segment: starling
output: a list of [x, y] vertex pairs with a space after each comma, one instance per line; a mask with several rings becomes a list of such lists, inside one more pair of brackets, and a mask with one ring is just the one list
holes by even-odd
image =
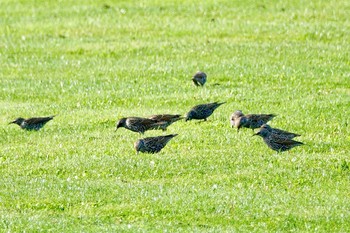
[[265, 124], [260, 127], [264, 129], [265, 129], [272, 133], [273, 134], [275, 134], [282, 138], [291, 139], [296, 138], [294, 137], [302, 136], [299, 134], [293, 133], [283, 130], [275, 128], [273, 128], [270, 126], [266, 124]]
[[168, 135], [155, 137], [151, 137], [140, 139], [134, 143], [134, 148], [135, 148], [137, 153], [141, 152], [148, 153], [157, 153], [161, 151], [170, 140], [174, 137], [178, 135], [179, 134], [172, 134]]
[[259, 132], [253, 135], [258, 135], [263, 138], [264, 142], [266, 143], [268, 147], [275, 151], [280, 152], [286, 151], [291, 149], [294, 147], [303, 145], [303, 143], [298, 141], [293, 140], [286, 137], [284, 137], [278, 134], [276, 134], [264, 127], [261, 127]]
[[209, 116], [213, 113], [215, 109], [227, 102], [220, 102], [222, 103], [214, 102], [213, 103], [203, 104], [195, 106], [188, 112], [185, 118], [186, 121], [194, 119], [199, 119], [197, 120], [204, 119], [205, 122]]
[[19, 125], [22, 129], [27, 130], [35, 130], [37, 131], [41, 129], [46, 123], [54, 118], [54, 116], [49, 116], [51, 117], [37, 117], [25, 119], [21, 117], [9, 123], [10, 124], [15, 124]]
[[197, 86], [204, 86], [204, 85], [206, 82], [207, 77], [206, 73], [199, 71], [197, 73], [196, 72], [192, 78], [193, 83]]
[[162, 129], [164, 132], [169, 124], [165, 121], [157, 121], [152, 119], [137, 117], [129, 117], [127, 118], [121, 118], [117, 123], [116, 130], [121, 127], [123, 127], [134, 132], [137, 132], [143, 135], [145, 131], [150, 130], [157, 130]]
[[265, 124], [272, 119], [277, 116], [273, 114], [249, 114], [245, 115], [239, 110], [232, 114], [230, 121], [231, 121], [231, 127], [237, 127], [237, 131], [238, 130], [242, 127], [254, 129], [259, 128], [264, 124]]

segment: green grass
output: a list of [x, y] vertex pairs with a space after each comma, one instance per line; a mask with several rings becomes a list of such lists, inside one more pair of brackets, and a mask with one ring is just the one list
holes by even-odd
[[[350, 104], [350, 23], [348, 18], [350, 7], [349, 1], [229, 1], [88, 1], [18, 1], [0, 0], [0, 178], [0, 228], [5, 232], [122, 232], [347, 232], [350, 228], [349, 180], [350, 176], [350, 133], [349, 124]], [[170, 126], [167, 133], [179, 133], [158, 155], [136, 154], [132, 145], [140, 136], [123, 128], [115, 132], [115, 123], [120, 117], [172, 113], [185, 114], [192, 106], [212, 101], [227, 101], [204, 123], [179, 121]], [[307, 145], [279, 154], [267, 148], [260, 137], [251, 137], [252, 130], [243, 130], [238, 133], [230, 127], [228, 118], [237, 108], [246, 113], [274, 113], [278, 115], [270, 125], [303, 135], [299, 139]], [[56, 114], [56, 118], [38, 132], [27, 132], [7, 123], [18, 117], [46, 116]], [[208, 73], [208, 83], [202, 88], [196, 88], [191, 82], [191, 77], [198, 69]], [[160, 131], [148, 131], [145, 136], [165, 134]]]

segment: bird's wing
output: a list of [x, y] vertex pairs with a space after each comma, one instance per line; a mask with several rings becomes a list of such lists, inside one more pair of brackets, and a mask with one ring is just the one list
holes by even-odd
[[220, 102], [220, 103], [216, 101], [217, 102], [209, 103], [207, 107], [213, 110], [214, 110], [220, 106], [221, 105], [227, 102]]
[[161, 114], [157, 115], [153, 115], [147, 118], [154, 120], [159, 121], [164, 119], [166, 114]]
[[161, 136], [157, 137], [157, 143], [163, 144], [164, 145], [174, 137], [178, 134], [173, 134], [169, 135]]
[[201, 104], [201, 105], [194, 106], [190, 111], [199, 112], [203, 110], [204, 108], [205, 110], [205, 105]]
[[150, 147], [148, 146], [154, 147], [160, 145], [166, 144], [165, 140], [166, 140], [165, 136], [158, 136], [156, 137], [151, 137], [145, 138], [143, 139], [145, 146]]
[[178, 120], [179, 117], [181, 120], [181, 115], [177, 114], [178, 115], [166, 114], [161, 114], [159, 115], [153, 115], [148, 118], [153, 120], [160, 121], [171, 121]]
[[26, 120], [25, 120], [27, 124], [36, 124], [45, 123], [53, 119], [53, 116], [49, 116], [51, 117], [42, 117], [30, 118]]
[[247, 114], [246, 117], [252, 121], [255, 122], [262, 122], [266, 123], [271, 120], [271, 119], [275, 117], [275, 115], [271, 114]]
[[216, 108], [218, 104], [217, 102], [213, 102], [213, 103], [204, 104], [198, 105], [193, 108], [193, 110], [198, 111], [205, 111], [211, 109]]
[[271, 120], [275, 117], [277, 116], [273, 114], [260, 114], [260, 119], [264, 121], [265, 122], [267, 122]]
[[289, 145], [304, 144], [301, 142], [297, 141], [287, 138], [279, 136], [275, 134], [271, 134], [270, 136], [272, 140], [276, 143], [283, 145]]
[[272, 129], [273, 133], [277, 134], [286, 135], [288, 137], [297, 137], [302, 135], [294, 133], [279, 129], [275, 128]]
[[135, 124], [150, 125], [156, 123], [156, 121], [151, 119], [138, 117], [131, 117], [127, 119], [128, 123], [131, 124]]

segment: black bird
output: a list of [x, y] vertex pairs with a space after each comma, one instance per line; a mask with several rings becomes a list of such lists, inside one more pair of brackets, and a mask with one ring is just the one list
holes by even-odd
[[227, 102], [223, 102], [219, 103], [217, 102], [212, 102], [214, 103], [203, 104], [195, 106], [188, 112], [185, 118], [185, 121], [195, 119], [199, 120], [204, 119], [205, 122], [209, 116], [212, 115], [212, 114], [216, 108], [225, 103]]
[[22, 129], [27, 130], [34, 130], [38, 131], [39, 130], [48, 122], [54, 118], [54, 116], [51, 116], [47, 117], [37, 117], [25, 119], [21, 117], [20, 117], [13, 121], [8, 124], [15, 124], [19, 125]]
[[145, 131], [150, 130], [161, 130], [165, 131], [168, 125], [169, 125], [168, 122], [164, 121], [158, 121], [151, 119], [147, 118], [135, 117], [129, 117], [125, 118], [122, 118], [118, 121], [116, 126], [116, 130], [121, 127], [123, 127], [134, 132], [137, 132], [143, 135]]
[[294, 147], [303, 145], [304, 143], [287, 138], [282, 136], [278, 134], [273, 133], [267, 129], [265, 128], [260, 128], [260, 131], [253, 135], [257, 135], [263, 138], [264, 142], [266, 143], [268, 147], [275, 151], [280, 152], [286, 151], [291, 149]]
[[238, 130], [243, 127], [252, 129], [253, 130], [257, 128], [259, 128], [264, 124], [265, 124], [277, 116], [274, 114], [250, 114], [244, 115], [241, 110], [237, 110], [236, 112], [232, 114], [230, 119], [231, 123], [231, 127], [237, 127], [237, 131]]
[[137, 153], [141, 152], [146, 153], [157, 153], [161, 151], [172, 138], [178, 135], [179, 134], [170, 134], [170, 135], [154, 137], [150, 137], [137, 140], [134, 144], [134, 148], [135, 148]]
[[192, 78], [193, 83], [197, 86], [204, 86], [205, 82], [206, 84], [207, 77], [206, 73], [199, 71], [197, 73], [196, 72]]
[[273, 134], [275, 134], [282, 138], [291, 139], [292, 139], [294, 138], [302, 135], [294, 133], [279, 129], [275, 128], [273, 128], [270, 126], [266, 124], [265, 124], [260, 127], [264, 129], [265, 129], [272, 133]]

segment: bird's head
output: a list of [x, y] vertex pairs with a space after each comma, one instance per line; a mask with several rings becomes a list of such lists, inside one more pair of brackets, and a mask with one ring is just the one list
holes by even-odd
[[258, 132], [253, 134], [252, 136], [261, 136], [261, 132], [260, 131]]
[[21, 125], [25, 119], [20, 117], [21, 118], [18, 118], [15, 120], [9, 123], [10, 124], [14, 124]]
[[134, 143], [134, 147], [136, 151], [137, 155], [139, 153], [141, 149], [144, 145], [144, 140], [141, 139], [139, 140]]
[[268, 124], [263, 124], [260, 128], [263, 130], [265, 130], [269, 132], [271, 132], [272, 129], [271, 126], [267, 125]]
[[244, 116], [244, 115], [241, 110], [237, 110], [231, 115], [231, 119], [238, 119], [240, 117]]
[[257, 135], [264, 138], [268, 136], [270, 132], [267, 130], [263, 128], [260, 128], [260, 129], [257, 133], [256, 132], [253, 136]]
[[191, 111], [187, 113], [185, 117], [185, 121], [187, 121], [192, 120], [193, 116], [193, 111]]
[[126, 122], [126, 118], [122, 118], [117, 122], [116, 126], [116, 130], [121, 127], [125, 127]]

